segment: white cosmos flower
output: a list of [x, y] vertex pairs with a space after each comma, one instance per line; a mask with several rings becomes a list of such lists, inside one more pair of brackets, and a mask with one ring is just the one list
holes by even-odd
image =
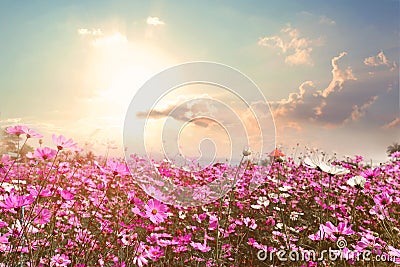
[[346, 174], [350, 172], [351, 171], [343, 167], [335, 165], [331, 165], [330, 163], [329, 170], [327, 171], [326, 172], [332, 175], [337, 175]]
[[297, 220], [300, 215], [304, 215], [304, 213], [300, 212], [292, 211], [290, 215], [290, 219], [295, 221], [296, 220]]
[[254, 209], [260, 209], [264, 207], [267, 207], [270, 203], [270, 202], [267, 197], [264, 197], [262, 196], [258, 198], [257, 203], [256, 205], [252, 205], [250, 206]]
[[178, 211], [178, 215], [180, 219], [185, 219], [186, 217], [186, 213], [183, 211]]
[[251, 155], [251, 151], [250, 148], [245, 148], [242, 153], [244, 157], [245, 156], [246, 158], [246, 156], [250, 156]]
[[286, 185], [282, 187], [277, 188], [279, 189], [278, 190], [282, 192], [286, 192], [293, 188], [294, 187]]
[[268, 197], [270, 198], [277, 199], [279, 198], [279, 195], [275, 193], [268, 193]]
[[309, 167], [310, 168], [316, 168], [320, 170], [329, 174], [334, 175], [346, 174], [350, 172], [349, 170], [340, 166], [332, 165], [329, 161], [325, 159], [325, 156], [321, 154], [314, 153], [309, 157], [305, 158], [304, 161], [305, 165]]
[[361, 176], [355, 176], [351, 178], [347, 181], [347, 184], [353, 187], [360, 188], [364, 188], [364, 186], [366, 182], [366, 178], [365, 178]]

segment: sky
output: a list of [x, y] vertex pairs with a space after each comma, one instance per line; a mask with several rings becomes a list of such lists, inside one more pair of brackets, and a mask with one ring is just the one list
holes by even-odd
[[[289, 155], [295, 153], [295, 147], [319, 148], [329, 154], [344, 156], [363, 155], [366, 160], [382, 161], [386, 159], [386, 146], [399, 141], [400, 131], [399, 93], [400, 17], [399, 1], [382, 0], [322, 1], [284, 1], [31, 1], [22, 3], [17, 1], [1, 1], [0, 6], [0, 83], [0, 126], [25, 124], [45, 135], [45, 143], [51, 146], [50, 135], [54, 133], [74, 138], [83, 148], [105, 153], [107, 144], [114, 143], [118, 148], [112, 152], [121, 156], [124, 150], [123, 135], [125, 118], [129, 105], [141, 86], [158, 73], [171, 67], [188, 62], [201, 61], [217, 62], [236, 69], [251, 79], [258, 87], [267, 101], [276, 129], [269, 132], [275, 134], [276, 145]], [[231, 105], [249, 135], [259, 134], [247, 116], [250, 108], [260, 106], [262, 99], [244, 105], [225, 90], [198, 86], [188, 86], [174, 91], [160, 100], [154, 108], [158, 116], [135, 116], [131, 123], [147, 119], [150, 126], [146, 140], [158, 150], [163, 141], [159, 133], [166, 120], [177, 126], [189, 114], [208, 114], [211, 105], [188, 105], [187, 102], [203, 97], [215, 99]], [[221, 125], [197, 121], [188, 125], [179, 144], [183, 154], [198, 154], [198, 143], [205, 138], [213, 139], [223, 156], [228, 154], [233, 141], [245, 138], [235, 128], [227, 133]], [[184, 105], [183, 114], [167, 115], [173, 105]], [[235, 149], [243, 149], [246, 140]]]

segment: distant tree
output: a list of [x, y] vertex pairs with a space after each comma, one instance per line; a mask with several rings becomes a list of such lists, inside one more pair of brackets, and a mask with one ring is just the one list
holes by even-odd
[[388, 155], [389, 156], [395, 152], [400, 151], [400, 144], [396, 142], [394, 143], [393, 144], [388, 146], [386, 151]]
[[[15, 135], [10, 134], [6, 132], [5, 128], [1, 128], [3, 129], [0, 129], [0, 155], [10, 153], [18, 153], [18, 152], [21, 148], [23, 144], [23, 140], [22, 138]], [[32, 152], [35, 150], [30, 145], [26, 144], [25, 145], [20, 152], [20, 155], [23, 159], [28, 152]]]

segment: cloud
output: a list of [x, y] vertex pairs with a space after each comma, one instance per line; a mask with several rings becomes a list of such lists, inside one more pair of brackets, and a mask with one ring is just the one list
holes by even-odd
[[[13, 124], [21, 122], [21, 118], [10, 118], [6, 119], [0, 120], [0, 124]], [[1, 112], [0, 114], [1, 116]]]
[[259, 39], [258, 45], [267, 47], [276, 48], [280, 49], [284, 55], [286, 53], [285, 63], [289, 65], [314, 65], [311, 57], [311, 53], [313, 49], [310, 45], [321, 45], [322, 43], [321, 39], [316, 40], [312, 40], [306, 37], [303, 37], [299, 30], [288, 25], [287, 27], [282, 29], [280, 35], [270, 36], [264, 37]]
[[330, 25], [334, 25], [337, 23], [334, 20], [326, 16], [320, 16], [320, 18], [319, 23], [322, 24]]
[[280, 104], [283, 104], [299, 102], [302, 101], [304, 94], [305, 96], [306, 90], [306, 86], [314, 87], [314, 83], [311, 81], [304, 81], [299, 87], [299, 93], [293, 92], [295, 93], [290, 93], [288, 99], [283, 99], [277, 102]]
[[99, 37], [94, 39], [93, 41], [93, 45], [96, 46], [106, 46], [116, 44], [123, 44], [128, 42], [128, 40], [126, 36], [118, 32], [115, 32], [114, 34], [106, 36]]
[[[160, 119], [170, 117], [179, 121], [186, 122], [190, 121], [192, 118], [202, 116], [208, 116], [213, 109], [210, 103], [211, 99], [207, 101], [208, 96], [204, 95], [206, 96], [201, 96], [197, 99], [192, 99], [184, 97], [179, 97], [176, 101], [172, 102], [168, 102], [165, 106], [159, 109], [154, 109], [150, 111], [139, 112], [135, 115], [139, 118]], [[193, 122], [199, 126], [207, 127], [208, 125], [206, 121], [195, 121]]]
[[99, 36], [103, 35], [103, 33], [101, 29], [91, 29], [81, 28], [77, 30], [78, 34], [81, 35], [86, 35]]
[[382, 128], [386, 129], [390, 129], [396, 127], [396, 126], [400, 126], [400, 116], [396, 118], [389, 122], [385, 124]]
[[364, 59], [364, 64], [371, 67], [377, 67], [383, 65], [385, 65], [389, 67], [391, 71], [394, 71], [397, 67], [397, 66], [396, 62], [390, 62], [382, 50], [375, 56], [371, 56]]
[[339, 61], [346, 53], [343, 52], [332, 58], [332, 78], [327, 87], [319, 91], [313, 81], [305, 81], [299, 86], [298, 91], [290, 93], [287, 98], [276, 101], [270, 101], [271, 108], [275, 118], [281, 125], [286, 125], [290, 122], [305, 123], [313, 123], [320, 124], [325, 127], [333, 128], [342, 126], [346, 123], [353, 122], [358, 120], [365, 115], [369, 107], [374, 104], [377, 99], [380, 92], [375, 89], [380, 87], [372, 84], [370, 80], [364, 81], [366, 83], [371, 84], [369, 88], [373, 89], [366, 89], [363, 82], [349, 84], [346, 88], [350, 88], [352, 90], [343, 90], [349, 80], [356, 80], [352, 72], [350, 67], [344, 68], [339, 66]]
[[336, 90], [340, 91], [343, 89], [343, 85], [345, 81], [352, 80], [357, 80], [357, 79], [353, 74], [351, 67], [348, 66], [346, 69], [343, 69], [339, 68], [338, 61], [348, 53], [345, 52], [341, 52], [338, 56], [334, 57], [331, 61], [331, 64], [333, 68], [332, 71], [332, 79], [330, 83], [326, 89], [322, 91], [317, 92], [325, 98], [330, 94]]
[[150, 25], [157, 26], [161, 25], [165, 25], [165, 22], [159, 19], [161, 18], [157, 17], [153, 17], [149, 16], [146, 21], [147, 24]]
[[364, 64], [368, 66], [374, 66], [385, 65], [389, 66], [390, 64], [386, 56], [383, 51], [380, 51], [376, 56], [372, 56], [367, 58], [364, 60]]
[[106, 46], [116, 44], [120, 44], [127, 43], [128, 41], [127, 37], [123, 34], [117, 31], [111, 34], [106, 34], [100, 29], [95, 29], [79, 28], [77, 31], [79, 35], [81, 35], [92, 40], [92, 44], [95, 46]]
[[353, 106], [353, 109], [349, 117], [344, 120], [343, 124], [345, 124], [351, 121], [357, 121], [362, 117], [364, 116], [367, 109], [369, 107], [377, 100], [378, 96], [372, 96], [371, 98], [360, 106], [356, 105]]

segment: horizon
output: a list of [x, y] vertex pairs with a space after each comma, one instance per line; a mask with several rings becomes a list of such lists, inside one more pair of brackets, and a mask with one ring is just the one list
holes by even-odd
[[[30, 2], [22, 4], [9, 1], [0, 3], [2, 26], [0, 32], [4, 38], [0, 51], [0, 68], [3, 74], [0, 80], [0, 127], [23, 123], [44, 135], [44, 144], [51, 147], [51, 133], [61, 134], [73, 139], [82, 147], [86, 144], [98, 154], [106, 152], [102, 143], [113, 142], [119, 147], [110, 152], [115, 156], [124, 156], [123, 134], [125, 118], [130, 102], [144, 83], [162, 71], [186, 62], [206, 61], [220, 63], [239, 70], [256, 84], [268, 102], [276, 130], [275, 146], [290, 154], [297, 147], [317, 148], [337, 157], [361, 155], [366, 161], [383, 162], [387, 160], [386, 147], [400, 141], [399, 72], [400, 50], [399, 1], [366, 1], [338, 1], [334, 3], [311, 1], [265, 3], [217, 2], [171, 2], [153, 1], [146, 3], [107, 2], [79, 3], [55, 1], [50, 3]], [[256, 98], [245, 105], [222, 90], [205, 86], [187, 86], [162, 98], [152, 110], [158, 112], [148, 119], [151, 129], [148, 143], [157, 151], [162, 140], [152, 134], [160, 130], [167, 117], [176, 125], [191, 114], [202, 114], [213, 109], [206, 105], [186, 105], [187, 101], [206, 96], [229, 104], [244, 124], [254, 125], [247, 119], [249, 107], [259, 108]], [[189, 156], [201, 152], [197, 144], [204, 140], [204, 136], [214, 139], [215, 147], [223, 147], [221, 154], [227, 154], [225, 147], [229, 139], [240, 143], [236, 150], [241, 151], [247, 141], [236, 129], [227, 136], [223, 129], [204, 121], [190, 126], [191, 132], [183, 135], [182, 147]], [[138, 110], [131, 123], [138, 123], [145, 118], [138, 116], [150, 110]], [[186, 106], [181, 112], [171, 116], [172, 107], [177, 104]]]

